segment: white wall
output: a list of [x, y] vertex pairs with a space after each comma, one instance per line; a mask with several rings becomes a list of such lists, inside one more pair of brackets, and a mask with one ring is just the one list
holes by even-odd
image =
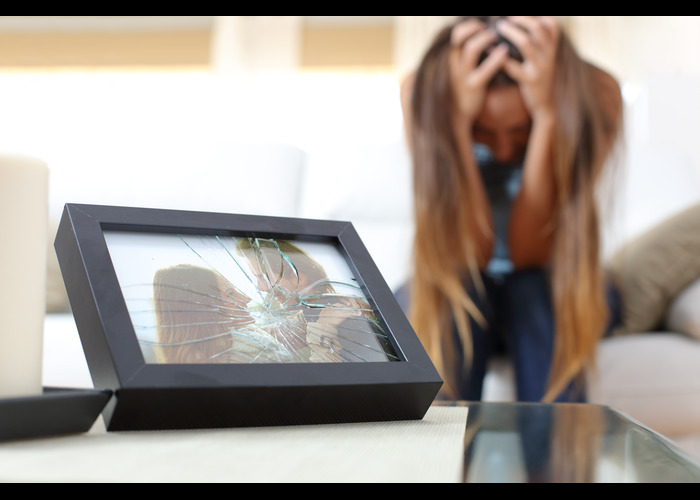
[[697, 139], [700, 134], [700, 16], [570, 16], [568, 20], [573, 39], [582, 55], [614, 75], [622, 83], [626, 109], [626, 159], [622, 179], [626, 184], [618, 196], [623, 209], [614, 232], [618, 242], [640, 233], [666, 217], [700, 200], [700, 150]]
[[[225, 192], [229, 170], [221, 170], [218, 184], [213, 168], [225, 169], [227, 164], [213, 164], [212, 152], [227, 143], [283, 143], [332, 158], [331, 152], [342, 155], [349, 149], [399, 140], [403, 131], [397, 83], [393, 76], [380, 74], [363, 76], [313, 75], [261, 76], [236, 84], [205, 71], [177, 73], [115, 73], [111, 72], [23, 73], [6, 74], [0, 77], [0, 149], [23, 152], [43, 158], [51, 168], [51, 212], [55, 218], [65, 202], [154, 205], [170, 207], [190, 207], [203, 200], [202, 208], [223, 207], [225, 197], [217, 204], [203, 193], [197, 192], [190, 176], [207, 172], [213, 188]], [[346, 174], [330, 159], [324, 166], [329, 173]], [[243, 176], [257, 174], [238, 164]], [[281, 179], [266, 179], [271, 186]]]
[[689, 157], [696, 168], [700, 179], [700, 149], [696, 145], [700, 124], [700, 16], [570, 16], [572, 37], [583, 55], [613, 74], [625, 87], [625, 95], [629, 104], [637, 107], [628, 126], [635, 139], [673, 148]]
[[650, 75], [663, 74], [697, 74], [700, 70], [700, 16], [568, 16], [574, 41], [583, 54], [626, 82], [637, 82]]

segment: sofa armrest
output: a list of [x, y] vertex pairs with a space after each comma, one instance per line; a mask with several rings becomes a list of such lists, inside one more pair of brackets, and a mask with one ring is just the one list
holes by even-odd
[[611, 406], [659, 432], [669, 437], [700, 432], [700, 341], [682, 334], [658, 331], [607, 338], [599, 344], [597, 366], [587, 373], [588, 398], [590, 402]]
[[671, 331], [685, 334], [695, 339], [700, 340], [700, 278], [698, 278], [680, 292], [672, 301], [666, 313], [665, 321], [666, 329]]

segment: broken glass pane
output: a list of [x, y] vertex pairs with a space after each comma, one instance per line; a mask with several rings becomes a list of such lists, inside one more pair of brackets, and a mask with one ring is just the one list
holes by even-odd
[[104, 231], [109, 251], [144, 358], [149, 363], [299, 363], [378, 362], [398, 360], [383, 327], [349, 267], [337, 248], [330, 243], [278, 240], [270, 238], [140, 233]]

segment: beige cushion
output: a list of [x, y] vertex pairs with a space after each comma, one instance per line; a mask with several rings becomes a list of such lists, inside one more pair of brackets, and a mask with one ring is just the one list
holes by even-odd
[[667, 313], [665, 321], [667, 330], [678, 332], [700, 339], [700, 279], [697, 279], [680, 292], [675, 299], [673, 299]]
[[671, 301], [683, 289], [700, 276], [700, 204], [696, 204], [669, 218], [636, 238], [621, 248], [613, 257], [608, 267], [611, 277], [619, 288], [623, 299], [623, 325], [615, 333], [637, 333], [657, 329], [661, 324]]

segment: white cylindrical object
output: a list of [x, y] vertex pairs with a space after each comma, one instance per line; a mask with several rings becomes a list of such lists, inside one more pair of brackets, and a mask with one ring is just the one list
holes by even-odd
[[47, 165], [42, 160], [17, 154], [0, 153], [0, 398], [41, 395], [42, 390], [43, 334], [46, 298], [46, 263], [48, 243], [48, 195], [49, 173]]

